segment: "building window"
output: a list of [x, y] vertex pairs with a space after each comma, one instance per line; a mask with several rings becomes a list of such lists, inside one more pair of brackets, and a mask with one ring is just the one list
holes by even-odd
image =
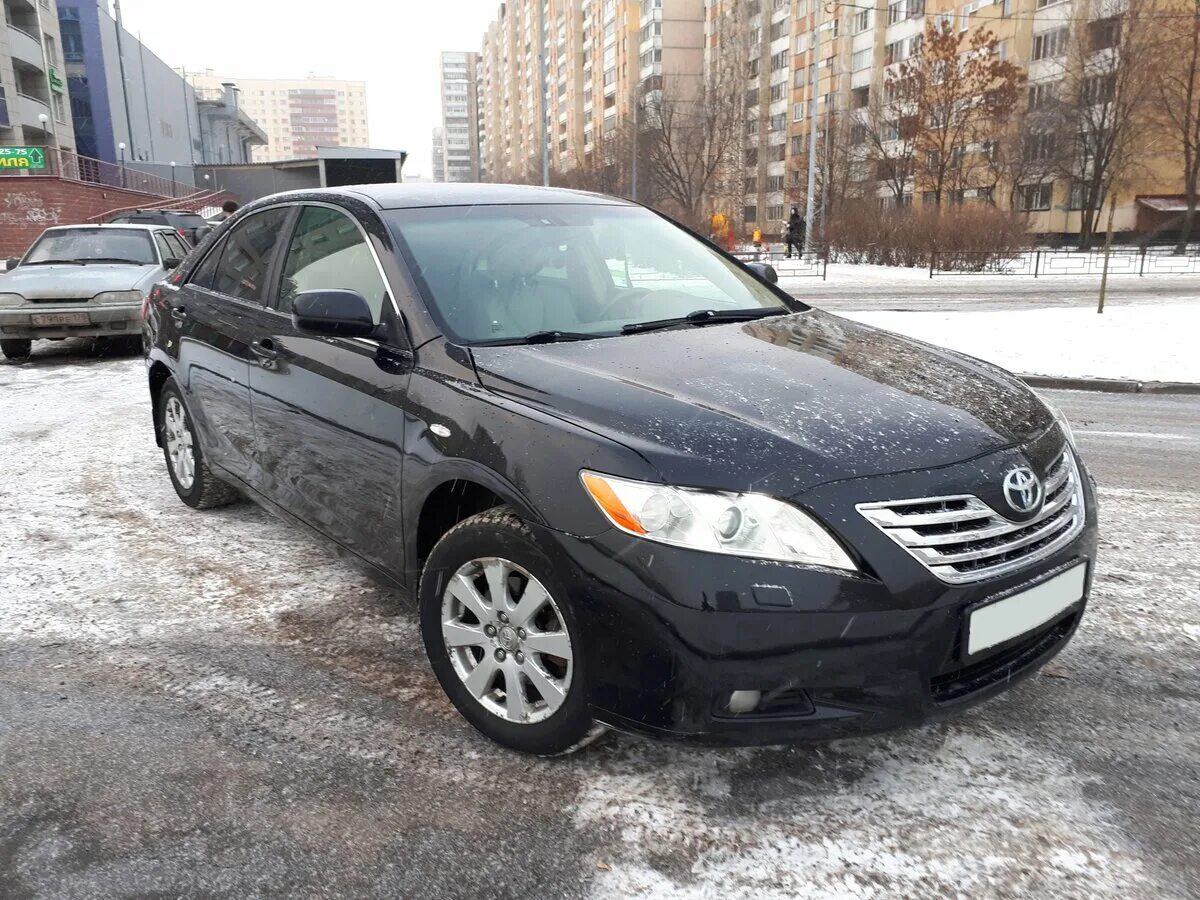
[[784, 190], [784, 175], [780, 174], [778, 175], [769, 175], [767, 178], [767, 192], [778, 192]]
[[767, 212], [767, 220], [770, 222], [776, 222], [784, 220], [784, 205], [773, 205], [768, 207]]
[[1054, 157], [1056, 149], [1056, 136], [1054, 132], [1035, 132], [1026, 136], [1022, 148], [1022, 158], [1027, 162], [1047, 161]]
[[1038, 184], [1022, 185], [1019, 191], [1019, 203], [1021, 211], [1036, 211], [1049, 210], [1051, 203], [1052, 183], [1036, 183]]
[[[1073, 210], [1080, 210], [1084, 208], [1084, 204], [1086, 193], [1086, 186], [1084, 182], [1079, 180], [1073, 180], [1069, 186], [1067, 202], [1068, 209]], [[1103, 197], [1096, 203], [1097, 208], [1102, 208], [1104, 204]]]
[[870, 18], [871, 10], [865, 9], [856, 14], [854, 18], [853, 33], [857, 34], [867, 30], [870, 26]]
[[746, 90], [745, 101], [747, 107], [750, 107], [758, 105], [759, 99], [759, 89], [757, 87]]
[[805, 116], [805, 104], [801, 102], [793, 104], [793, 121], [799, 122], [804, 120]]
[[773, 42], [785, 36], [788, 24], [786, 20], [782, 20], [771, 24], [769, 31], [769, 40]]
[[1028, 109], [1037, 110], [1048, 107], [1057, 95], [1057, 82], [1040, 82], [1029, 86], [1028, 93]]
[[796, 135], [791, 137], [791, 156], [798, 156], [802, 154], [804, 147], [805, 135]]
[[1052, 58], [1064, 55], [1067, 48], [1069, 30], [1065, 26], [1051, 31], [1046, 32], [1034, 36], [1032, 59], [1037, 60]]
[[868, 68], [872, 65], [873, 48], [865, 48], [854, 53], [852, 57], [852, 71], [860, 71]]
[[770, 86], [770, 98], [771, 102], [779, 101], [785, 98], [787, 87], [787, 82], [780, 82]]
[[772, 70], [776, 70], [786, 68], [788, 61], [788, 50], [784, 49], [772, 55], [770, 61]]
[[743, 218], [746, 223], [751, 223], [757, 221], [757, 209], [756, 205], [746, 205], [743, 209]]
[[794, 75], [794, 87], [803, 87], [807, 82], [807, 67], [800, 67], [795, 70]]
[[757, 194], [757, 178], [752, 176], [745, 178], [744, 185], [744, 191], [748, 194]]

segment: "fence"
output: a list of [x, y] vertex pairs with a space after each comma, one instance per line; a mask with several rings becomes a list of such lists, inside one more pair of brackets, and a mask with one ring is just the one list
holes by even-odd
[[[1040, 249], [1009, 256], [997, 251], [976, 251], [930, 252], [930, 278], [940, 275], [970, 275], [975, 274], [1024, 275], [1036, 278], [1063, 275], [1100, 275], [1105, 267], [1103, 250]], [[1111, 248], [1108, 263], [1108, 275], [1131, 275], [1200, 274], [1200, 246], [1192, 246], [1184, 253], [1178, 253], [1171, 247], [1122, 247]]]
[[732, 254], [744, 262], [758, 262], [771, 264], [780, 278], [805, 277], [815, 277], [826, 278], [828, 263], [828, 254], [818, 251], [801, 252], [789, 258], [783, 251], [737, 251]]
[[[83, 183], [94, 184], [155, 195], [159, 197], [186, 198], [196, 193], [196, 189], [189, 183], [137, 170], [131, 166], [111, 163], [106, 161], [80, 155], [68, 150], [46, 147], [45, 151], [45, 168], [37, 170], [19, 170], [28, 174], [52, 176]], [[4, 177], [19, 177], [13, 173]]]

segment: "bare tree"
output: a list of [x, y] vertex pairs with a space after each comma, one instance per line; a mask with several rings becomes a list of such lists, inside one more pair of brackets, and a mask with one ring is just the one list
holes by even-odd
[[1095, 4], [1080, 4], [1079, 12], [1060, 38], [1041, 36], [1035, 40], [1060, 40], [1066, 43], [1062, 83], [1056, 100], [1060, 135], [1058, 168], [1071, 182], [1071, 205], [1079, 208], [1081, 216], [1079, 247], [1093, 247], [1098, 228], [1100, 214], [1109, 193], [1126, 185], [1151, 149], [1155, 130], [1150, 125], [1150, 102], [1153, 96], [1155, 67], [1153, 0], [1100, 0]]
[[1174, 15], [1164, 15], [1158, 33], [1164, 42], [1157, 56], [1160, 66], [1155, 83], [1154, 106], [1157, 110], [1162, 124], [1183, 156], [1183, 177], [1186, 206], [1176, 248], [1182, 253], [1186, 248], [1194, 225], [1200, 190], [1200, 0], [1191, 0], [1186, 5], [1171, 8], [1179, 11]]
[[999, 56], [999, 39], [982, 25], [965, 36], [944, 19], [939, 24], [930, 20], [917, 50], [888, 76], [915, 119], [914, 151], [920, 163], [915, 181], [932, 195], [935, 208], [939, 208], [947, 190], [961, 190], [977, 181], [977, 169], [984, 169], [985, 145], [990, 145], [1005, 130], [1024, 84], [1025, 74], [1021, 68]]
[[883, 184], [892, 194], [898, 204], [902, 204], [915, 174], [916, 142], [920, 128], [915, 111], [916, 105], [912, 82], [897, 80], [890, 71], [884, 83], [884, 95], [871, 97], [867, 106], [860, 110], [858, 117], [861, 130], [863, 162], [871, 167], [874, 180]]

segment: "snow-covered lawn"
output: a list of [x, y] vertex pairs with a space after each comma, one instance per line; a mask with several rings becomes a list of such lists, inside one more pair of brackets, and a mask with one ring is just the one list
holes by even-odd
[[876, 311], [840, 313], [850, 318], [972, 355], [1022, 374], [1200, 383], [1200, 354], [1195, 343], [1200, 336], [1200, 298], [1193, 302], [1109, 307], [1102, 315], [1088, 308], [1017, 309], [1009, 311], [923, 312]]

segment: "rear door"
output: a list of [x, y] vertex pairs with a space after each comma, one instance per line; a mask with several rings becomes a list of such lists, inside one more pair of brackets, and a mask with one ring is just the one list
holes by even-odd
[[[389, 250], [375, 246], [351, 213], [333, 205], [304, 204], [286, 249], [281, 249], [274, 303], [274, 330], [261, 341], [273, 355], [251, 368], [250, 379], [256, 436], [263, 468], [264, 492], [277, 504], [352, 551], [386, 569], [399, 572], [403, 566], [400, 503], [404, 410], [411, 356], [375, 253]], [[364, 296], [385, 333], [381, 340], [317, 336], [295, 329], [291, 317], [291, 301], [301, 290], [354, 289]]]
[[289, 207], [272, 207], [248, 216], [211, 250], [174, 297], [170, 313], [179, 331], [178, 371], [182, 373], [183, 387], [205, 451], [212, 462], [256, 488], [262, 482], [254, 451], [254, 434], [249, 391], [249, 368], [260, 359], [255, 354], [263, 330], [270, 268], [277, 244], [291, 211]]

